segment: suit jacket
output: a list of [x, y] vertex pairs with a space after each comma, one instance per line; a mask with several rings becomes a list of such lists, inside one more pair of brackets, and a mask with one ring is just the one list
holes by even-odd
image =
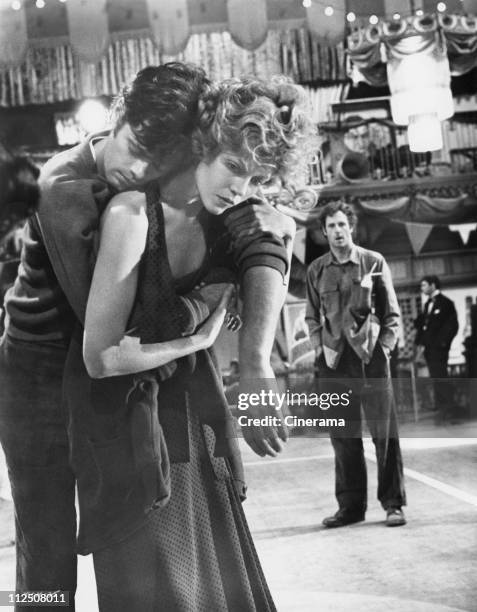
[[427, 349], [449, 349], [453, 339], [456, 335], [458, 331], [458, 322], [456, 309], [453, 301], [441, 293], [438, 293], [433, 299], [433, 305], [428, 314], [422, 312], [415, 321], [415, 325], [417, 332], [415, 341], [417, 345], [422, 345]]

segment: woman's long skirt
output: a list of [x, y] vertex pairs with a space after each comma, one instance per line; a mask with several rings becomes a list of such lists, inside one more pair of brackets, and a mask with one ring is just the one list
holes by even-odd
[[200, 425], [195, 415], [189, 414], [190, 462], [171, 464], [171, 498], [166, 506], [152, 513], [147, 524], [127, 539], [93, 554], [100, 612], [269, 612], [275, 609], [252, 539], [246, 520], [225, 459], [212, 457], [213, 437], [211, 430]]

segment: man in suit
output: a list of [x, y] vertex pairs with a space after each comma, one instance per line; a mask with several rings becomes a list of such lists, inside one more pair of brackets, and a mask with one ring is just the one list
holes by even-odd
[[418, 347], [423, 347], [424, 355], [429, 371], [429, 375], [433, 380], [435, 408], [438, 412], [438, 421], [442, 421], [452, 412], [453, 406], [452, 396], [453, 392], [452, 387], [446, 379], [448, 377], [447, 366], [450, 347], [453, 339], [456, 335], [458, 330], [458, 321], [454, 302], [440, 292], [440, 279], [436, 276], [430, 275], [422, 278], [420, 285], [421, 292], [428, 297], [422, 312], [415, 321], [417, 331], [415, 342]]

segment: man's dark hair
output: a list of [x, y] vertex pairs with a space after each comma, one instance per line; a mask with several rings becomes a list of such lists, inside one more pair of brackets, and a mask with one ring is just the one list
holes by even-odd
[[6, 160], [0, 160], [0, 238], [7, 234], [16, 223], [25, 219], [36, 210], [39, 198], [39, 188], [37, 182], [39, 174], [39, 169], [26, 157], [19, 156]]
[[209, 89], [211, 84], [202, 69], [194, 65], [178, 62], [171, 62], [163, 65], [147, 67], [140, 71], [130, 85], [124, 88], [113, 105], [112, 112], [116, 132], [127, 122], [130, 126], [139, 144], [147, 155], [161, 158], [165, 155], [169, 156], [190, 141], [190, 136], [197, 122], [199, 100]]
[[440, 289], [440, 282], [439, 278], [435, 275], [427, 275], [423, 277], [422, 276], [421, 282], [425, 281], [426, 282], [431, 285], [433, 283], [436, 289]]
[[322, 228], [324, 231], [326, 228], [326, 219], [334, 215], [338, 212], [343, 212], [347, 216], [350, 227], [355, 227], [357, 223], [357, 217], [355, 212], [353, 208], [349, 205], [341, 201], [335, 201], [337, 202], [332, 202], [324, 206], [321, 210], [318, 217]]

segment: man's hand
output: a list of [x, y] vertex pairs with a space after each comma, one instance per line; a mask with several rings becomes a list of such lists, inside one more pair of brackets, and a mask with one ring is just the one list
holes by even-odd
[[210, 316], [200, 327], [196, 334], [197, 338], [200, 340], [202, 348], [208, 348], [213, 345], [221, 329], [224, 322], [229, 304], [233, 296], [235, 289], [234, 285], [230, 284], [225, 284], [225, 288], [223, 291], [217, 306]]
[[253, 239], [261, 236], [265, 233], [270, 233], [279, 239], [283, 239], [285, 243], [294, 238], [296, 229], [296, 225], [293, 219], [286, 215], [278, 211], [266, 201], [255, 198], [250, 198], [247, 204], [229, 212], [224, 220], [226, 226], [235, 242], [235, 246], [240, 248], [241, 244], [246, 245]]
[[[247, 408], [240, 410], [240, 414], [242, 422], [242, 432], [245, 440], [255, 453], [262, 457], [268, 455], [274, 457], [283, 450], [283, 442], [287, 442], [289, 435], [283, 417], [279, 402], [276, 396], [278, 390], [273, 374], [268, 374], [266, 379], [245, 379], [241, 377], [238, 393], [243, 402], [247, 404]], [[267, 419], [265, 424], [253, 424], [252, 419]], [[254, 398], [259, 398], [259, 402], [253, 402]]]

